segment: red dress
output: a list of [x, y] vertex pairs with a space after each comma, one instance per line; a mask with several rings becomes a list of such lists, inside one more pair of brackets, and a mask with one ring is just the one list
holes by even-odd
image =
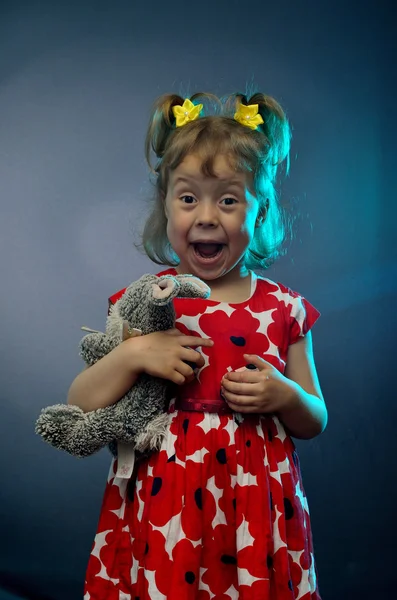
[[[97, 531], [87, 569], [84, 600], [320, 600], [317, 584], [308, 506], [302, 483], [298, 457], [292, 440], [277, 417], [269, 415], [244, 415], [178, 411], [171, 402], [170, 410], [173, 414], [169, 431], [160, 451], [141, 463], [136, 474], [130, 481], [116, 477], [117, 459], [112, 460]], [[211, 300], [175, 299], [178, 328], [184, 333], [211, 337], [215, 343], [213, 347], [202, 349], [206, 364], [200, 371], [195, 382], [184, 387], [182, 392], [185, 397], [220, 401], [220, 380], [226, 372], [244, 366], [243, 353], [260, 355], [282, 372], [285, 368], [288, 347], [308, 332], [320, 313], [302, 297], [280, 284], [254, 275], [250, 299], [240, 304], [228, 304]], [[109, 300], [113, 302], [123, 295], [123, 290]], [[162, 273], [176, 274], [172, 269]]]

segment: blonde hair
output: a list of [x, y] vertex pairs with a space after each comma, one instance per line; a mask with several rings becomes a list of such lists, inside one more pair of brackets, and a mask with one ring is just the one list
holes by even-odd
[[[147, 255], [157, 264], [176, 266], [179, 262], [169, 242], [166, 231], [167, 225], [164, 204], [170, 173], [190, 154], [198, 154], [202, 159], [202, 173], [209, 176], [215, 176], [213, 169], [215, 157], [220, 154], [230, 157], [236, 169], [252, 173], [254, 189], [260, 203], [260, 212], [267, 212], [263, 225], [257, 228], [252, 242], [246, 253], [245, 264], [250, 269], [266, 269], [280, 254], [288, 225], [284, 213], [279, 204], [275, 188], [278, 167], [286, 160], [286, 173], [289, 167], [290, 128], [283, 110], [274, 98], [260, 93], [256, 93], [249, 98], [242, 94], [236, 94], [220, 99], [210, 94], [195, 94], [190, 98], [192, 102], [204, 104], [204, 116], [181, 127], [176, 128], [172, 107], [183, 104], [184, 98], [176, 94], [164, 95], [157, 100], [153, 108], [146, 137], [146, 158], [155, 180], [156, 191], [153, 208], [145, 224], [142, 236], [142, 245]], [[246, 104], [258, 104], [264, 124], [253, 130], [235, 121], [233, 117], [240, 103]], [[152, 152], [156, 159], [153, 165]]]

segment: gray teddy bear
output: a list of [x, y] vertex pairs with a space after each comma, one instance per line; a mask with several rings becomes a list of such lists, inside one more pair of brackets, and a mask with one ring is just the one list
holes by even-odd
[[[162, 440], [166, 432], [170, 417], [166, 412], [169, 390], [169, 382], [143, 373], [126, 395], [113, 405], [87, 412], [76, 406], [64, 404], [55, 405], [43, 409], [36, 423], [36, 432], [47, 442], [57, 448], [79, 457], [89, 456], [106, 446], [117, 456], [117, 443], [131, 444], [138, 453], [149, 453], [160, 448]], [[94, 332], [84, 336], [80, 343], [80, 355], [89, 367], [94, 364], [127, 338], [175, 328], [175, 311], [173, 305], [173, 298], [208, 298], [211, 290], [204, 282], [190, 275], [164, 276], [148, 275], [142, 277], [128, 287], [123, 295], [110, 309], [106, 324], [106, 333]]]

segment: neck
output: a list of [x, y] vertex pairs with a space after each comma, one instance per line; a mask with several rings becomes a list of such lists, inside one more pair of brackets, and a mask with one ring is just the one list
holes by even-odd
[[205, 281], [211, 290], [210, 299], [223, 302], [232, 303], [238, 303], [243, 302], [249, 298], [251, 293], [251, 272], [245, 268], [238, 271], [239, 272], [229, 273], [216, 279]]
[[239, 265], [227, 273], [215, 279], [210, 280], [206, 282], [211, 287], [220, 287], [226, 285], [238, 285], [242, 282], [247, 280], [250, 275], [250, 271], [244, 266], [239, 266]]

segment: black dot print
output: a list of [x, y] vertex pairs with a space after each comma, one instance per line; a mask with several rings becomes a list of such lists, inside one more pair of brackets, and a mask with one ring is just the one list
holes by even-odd
[[187, 433], [188, 428], [189, 424], [189, 420], [187, 419], [185, 419], [182, 426], [185, 434]]
[[134, 501], [134, 494], [136, 485], [136, 481], [135, 477], [133, 480], [132, 478], [128, 481], [127, 488], [127, 496], [129, 501], [132, 502]]
[[273, 567], [273, 557], [269, 555], [267, 557], [267, 565], [268, 569], [272, 569]]
[[226, 464], [227, 461], [226, 452], [224, 448], [222, 448], [217, 451], [216, 456], [217, 459], [220, 464]]
[[187, 571], [185, 574], [185, 579], [188, 584], [193, 584], [196, 578], [193, 572], [191, 571]]
[[154, 496], [156, 496], [159, 492], [162, 486], [162, 479], [159, 477], [155, 477], [153, 483], [151, 495]]
[[221, 563], [233, 565], [237, 564], [237, 560], [235, 556], [227, 555], [225, 554], [221, 556]]
[[175, 454], [171, 456], [167, 461], [168, 463], [173, 462], [175, 462], [176, 458], [176, 455]]
[[294, 510], [291, 502], [288, 498], [284, 498], [284, 502], [285, 516], [286, 520], [290, 520], [293, 516], [294, 514]]
[[246, 442], [246, 446], [249, 447], [251, 447], [251, 440], [247, 440]]
[[240, 336], [230, 336], [230, 338], [231, 342], [237, 346], [241, 347], [245, 346], [246, 342], [245, 338]]
[[195, 494], [194, 495], [196, 504], [199, 509], [202, 510], [202, 488], [198, 488], [195, 492]]

